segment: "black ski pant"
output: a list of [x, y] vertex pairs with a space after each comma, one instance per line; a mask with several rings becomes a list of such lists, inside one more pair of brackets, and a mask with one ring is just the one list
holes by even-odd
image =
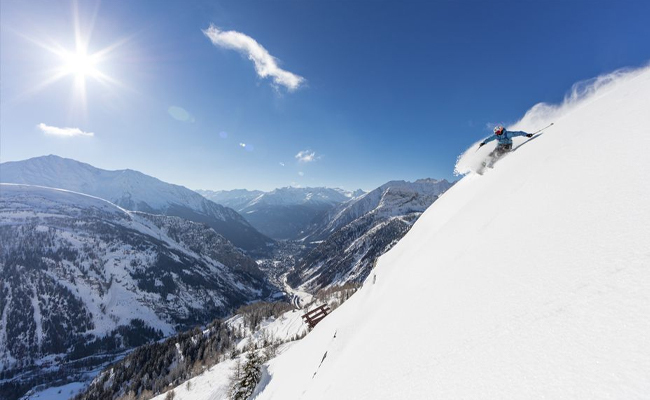
[[490, 154], [491, 157], [496, 158], [500, 157], [506, 153], [512, 150], [512, 144], [505, 144], [503, 145], [499, 144]]
[[508, 152], [512, 150], [512, 144], [499, 144], [489, 155], [490, 161], [488, 164], [489, 167], [492, 167], [495, 162], [501, 157]]

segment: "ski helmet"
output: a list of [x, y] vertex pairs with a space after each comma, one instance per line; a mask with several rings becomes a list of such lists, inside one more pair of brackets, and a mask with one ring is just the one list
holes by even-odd
[[497, 135], [502, 135], [505, 130], [504, 126], [498, 125], [494, 128], [494, 133]]

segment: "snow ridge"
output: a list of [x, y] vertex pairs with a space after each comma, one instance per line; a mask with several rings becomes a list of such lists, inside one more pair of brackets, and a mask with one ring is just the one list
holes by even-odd
[[259, 233], [240, 215], [232, 209], [219, 205], [184, 187], [163, 182], [155, 178], [133, 170], [110, 171], [96, 168], [88, 164], [52, 155], [22, 161], [1, 163], [0, 182], [22, 184], [63, 189], [104, 199], [125, 209], [150, 213], [177, 216], [197, 222], [205, 223], [230, 240], [237, 246], [247, 250], [264, 250], [272, 241]]

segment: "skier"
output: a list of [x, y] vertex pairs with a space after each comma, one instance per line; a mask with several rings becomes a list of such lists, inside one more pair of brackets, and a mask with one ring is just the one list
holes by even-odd
[[491, 168], [495, 161], [506, 153], [512, 150], [512, 144], [513, 146], [512, 137], [523, 136], [530, 138], [534, 135], [533, 134], [520, 131], [507, 131], [503, 126], [499, 125], [494, 128], [494, 135], [480, 143], [479, 148], [488, 143], [494, 140], [498, 140], [497, 146], [489, 155], [491, 161], [488, 166]]

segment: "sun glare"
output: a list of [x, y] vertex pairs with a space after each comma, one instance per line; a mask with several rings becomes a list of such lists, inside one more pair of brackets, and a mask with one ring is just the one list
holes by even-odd
[[37, 92], [52, 84], [68, 77], [72, 77], [72, 106], [82, 111], [86, 111], [87, 93], [87, 80], [91, 80], [102, 85], [104, 89], [110, 89], [115, 86], [124, 87], [122, 83], [102, 71], [102, 67], [106, 68], [105, 64], [116, 57], [115, 50], [127, 42], [129, 38], [124, 38], [96, 51], [89, 52], [89, 44], [92, 33], [92, 28], [94, 17], [87, 17], [91, 21], [89, 29], [82, 31], [80, 17], [77, 3], [73, 3], [74, 31], [75, 49], [66, 48], [51, 39], [40, 40], [24, 36], [28, 40], [56, 56], [55, 64], [44, 81], [39, 82], [36, 86], [28, 90], [25, 94]]
[[89, 55], [83, 50], [79, 50], [75, 53], [64, 53], [62, 56], [64, 63], [61, 71], [67, 75], [71, 74], [78, 78], [84, 78], [88, 76], [96, 78], [101, 74], [96, 67], [97, 63], [97, 59], [91, 55]]

